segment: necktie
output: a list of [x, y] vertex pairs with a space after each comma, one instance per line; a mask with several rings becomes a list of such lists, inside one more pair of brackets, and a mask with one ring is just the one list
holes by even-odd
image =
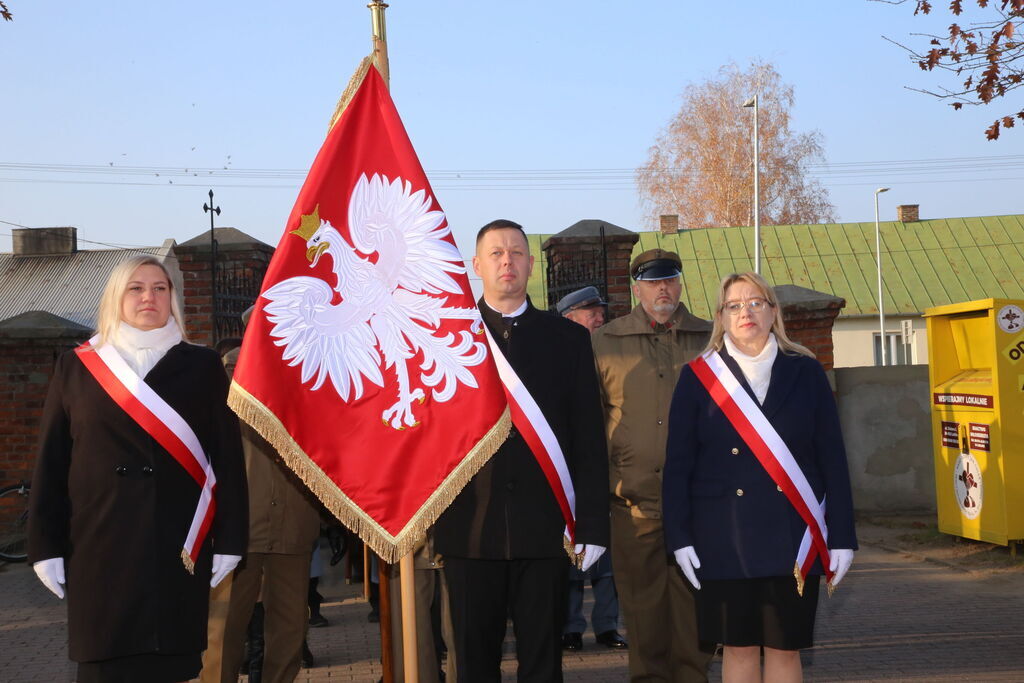
[[504, 339], [508, 339], [510, 335], [510, 331], [515, 321], [515, 317], [511, 316], [503, 316], [502, 319], [504, 329], [503, 334]]

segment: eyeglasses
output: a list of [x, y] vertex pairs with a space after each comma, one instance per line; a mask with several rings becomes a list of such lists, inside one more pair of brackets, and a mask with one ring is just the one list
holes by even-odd
[[738, 315], [746, 306], [752, 313], [756, 313], [765, 310], [774, 305], [766, 299], [759, 297], [754, 297], [744, 301], [728, 301], [723, 304], [722, 309], [732, 315]]

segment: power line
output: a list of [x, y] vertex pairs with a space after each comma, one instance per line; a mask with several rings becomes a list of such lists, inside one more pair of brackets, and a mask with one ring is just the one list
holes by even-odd
[[[244, 188], [294, 188], [306, 177], [307, 170], [278, 168], [184, 167], [139, 165], [42, 163], [0, 162], [0, 172], [15, 173], [16, 177], [0, 178], [0, 182], [13, 182], [142, 186], [207, 187], [213, 180], [218, 187]], [[437, 189], [480, 190], [512, 189], [517, 190], [568, 189], [618, 190], [633, 189], [637, 170], [630, 168], [554, 168], [550, 169], [443, 169], [427, 171], [428, 178], [439, 184]], [[995, 155], [987, 157], [983, 156], [841, 162], [806, 164], [806, 173], [828, 185], [836, 185], [831, 178], [870, 177], [874, 183], [888, 177], [927, 176], [949, 174], [980, 174], [1024, 169], [1024, 155]], [[118, 176], [119, 180], [62, 180], [48, 176], [70, 175]], [[695, 178], [698, 174], [679, 168], [666, 167], [657, 171]], [[130, 181], [127, 177], [152, 177], [152, 182]], [[243, 184], [224, 184], [223, 180], [251, 181]], [[993, 181], [1012, 180], [1016, 178], [985, 178]], [[275, 180], [292, 182], [271, 184]], [[182, 178], [193, 182], [180, 182]]]

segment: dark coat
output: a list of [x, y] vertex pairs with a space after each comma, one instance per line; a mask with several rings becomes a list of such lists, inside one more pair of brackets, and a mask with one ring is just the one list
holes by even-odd
[[[698, 579], [728, 579], [792, 575], [798, 550], [806, 525], [687, 365], [680, 375], [671, 406], [668, 444], [663, 484], [663, 505], [666, 542], [669, 552], [692, 544], [701, 562]], [[848, 469], [834, 396], [820, 362], [807, 356], [785, 354], [780, 350], [775, 360], [762, 411], [788, 446], [819, 501], [827, 494], [826, 519], [829, 548], [857, 549]], [[752, 398], [753, 394], [737, 364], [723, 348], [721, 356]], [[823, 573], [820, 561], [815, 563], [812, 574]]]
[[186, 420], [198, 437], [217, 475], [215, 518], [192, 575], [184, 567], [180, 553], [198, 501], [200, 488], [187, 472], [109, 397], [72, 350], [58, 359], [41, 420], [39, 453], [32, 485], [29, 526], [29, 557], [32, 562], [64, 556], [66, 566], [70, 659], [92, 661], [143, 653], [198, 653], [206, 648], [207, 612], [212, 553], [245, 555], [247, 527], [247, 494], [237, 419], [226, 405], [228, 383], [219, 356], [211, 350], [183, 342], [171, 348], [145, 378], [146, 383]]
[[[608, 473], [605, 437], [593, 356], [588, 330], [578, 324], [530, 306], [517, 318], [506, 339], [502, 317], [481, 301], [479, 306], [484, 320], [502, 351], [545, 415], [565, 455], [576, 495], [576, 542], [609, 546]], [[480, 559], [526, 559], [565, 557], [563, 538], [564, 520], [548, 482], [526, 442], [513, 427], [511, 435], [440, 517], [435, 528], [435, 548], [445, 556]]]

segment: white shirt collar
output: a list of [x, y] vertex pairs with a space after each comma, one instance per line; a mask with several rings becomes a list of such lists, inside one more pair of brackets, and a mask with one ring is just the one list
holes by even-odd
[[523, 314], [527, 309], [529, 301], [525, 299], [522, 304], [517, 309], [511, 313], [503, 313], [492, 305], [484, 297], [484, 303], [492, 310], [504, 317], [517, 317]]

